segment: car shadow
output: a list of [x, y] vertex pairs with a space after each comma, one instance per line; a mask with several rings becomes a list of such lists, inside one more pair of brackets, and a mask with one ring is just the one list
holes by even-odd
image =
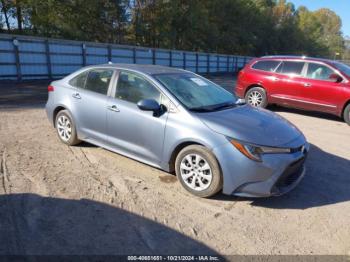
[[297, 187], [290, 192], [284, 195], [276, 197], [260, 198], [247, 198], [219, 195], [214, 199], [225, 201], [237, 201], [250, 202], [250, 205], [276, 209], [304, 209], [334, 204], [343, 202], [350, 201], [350, 160], [328, 153], [314, 145], [311, 145], [309, 154], [306, 163], [306, 175]]
[[[248, 198], [224, 195], [225, 194], [218, 194], [210, 198], [213, 200], [226, 201], [230, 202], [235, 201], [251, 202], [251, 205], [271, 208], [286, 209], [304, 209], [343, 202], [350, 201], [350, 160], [325, 152], [311, 143], [309, 153], [306, 162], [306, 175], [297, 187], [290, 192], [284, 195], [276, 197], [258, 198]], [[95, 147], [95, 146], [84, 141], [83, 143], [78, 145], [84, 147]], [[174, 176], [175, 179], [170, 181], [177, 182], [176, 177]]]
[[0, 196], [0, 255], [26, 255], [30, 254], [41, 255], [120, 255], [124, 254], [131, 255], [164, 255], [168, 254], [215, 255], [220, 255], [208, 246], [155, 221], [146, 218], [111, 205], [86, 199], [75, 200], [41, 196], [34, 194], [9, 194]]
[[279, 112], [284, 112], [298, 114], [312, 117], [321, 118], [329, 120], [331, 120], [339, 122], [345, 122], [341, 118], [334, 115], [322, 112], [315, 111], [311, 111], [294, 108], [288, 107], [284, 107], [277, 105], [270, 105], [266, 108], [276, 113]]
[[74, 147], [83, 148], [95, 148], [99, 147], [95, 145], [85, 141], [82, 141], [82, 142], [76, 145], [74, 145]]

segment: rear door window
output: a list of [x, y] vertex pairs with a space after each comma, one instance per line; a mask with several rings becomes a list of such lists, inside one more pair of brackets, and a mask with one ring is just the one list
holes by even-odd
[[273, 72], [280, 63], [280, 61], [268, 60], [264, 61], [259, 61], [255, 63], [252, 67], [254, 69], [260, 70], [264, 71]]
[[276, 71], [277, 73], [293, 75], [301, 75], [305, 64], [305, 62], [291, 61], [283, 61], [279, 66]]
[[87, 90], [105, 95], [107, 95], [108, 89], [114, 70], [110, 69], [97, 69], [89, 71], [86, 81], [85, 86]]
[[86, 79], [89, 72], [90, 71], [85, 71], [81, 73], [70, 80], [69, 83], [71, 86], [79, 88], [84, 88]]

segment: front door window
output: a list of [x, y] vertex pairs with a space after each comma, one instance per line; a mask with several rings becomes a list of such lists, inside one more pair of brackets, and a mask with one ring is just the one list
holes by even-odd
[[132, 72], [125, 71], [121, 71], [118, 78], [118, 82], [116, 91], [115, 98], [127, 101], [132, 103], [136, 103], [143, 99], [153, 99], [160, 103], [160, 99], [161, 95], [160, 91], [153, 85], [148, 81], [141, 76]]

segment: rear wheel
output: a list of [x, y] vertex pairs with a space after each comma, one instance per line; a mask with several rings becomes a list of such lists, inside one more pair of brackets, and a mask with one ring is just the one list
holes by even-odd
[[81, 142], [77, 137], [76, 129], [74, 124], [73, 119], [69, 112], [66, 110], [61, 110], [63, 111], [59, 111], [56, 117], [55, 124], [58, 136], [62, 142], [70, 146], [78, 144]]
[[350, 104], [348, 104], [345, 108], [344, 110], [343, 117], [345, 121], [349, 126], [350, 124]]
[[214, 155], [207, 149], [203, 146], [197, 145], [192, 145], [183, 149], [177, 156], [175, 164], [176, 174], [180, 182], [185, 189], [191, 193], [197, 196], [202, 197], [209, 197], [214, 195], [222, 189], [222, 177], [221, 170], [217, 161]]
[[266, 107], [268, 103], [267, 98], [266, 92], [263, 88], [259, 87], [254, 87], [250, 89], [249, 89], [245, 96], [245, 99], [247, 103], [255, 107], [259, 107], [264, 108]]

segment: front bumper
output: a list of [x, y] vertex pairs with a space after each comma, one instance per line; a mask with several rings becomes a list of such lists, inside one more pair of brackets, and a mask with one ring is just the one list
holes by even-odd
[[282, 195], [290, 191], [301, 181], [305, 174], [305, 168], [304, 163], [309, 150], [309, 145], [303, 138], [298, 141], [295, 141], [293, 146], [302, 148], [300, 150], [289, 154], [265, 154], [262, 158], [262, 162], [258, 162], [248, 159], [237, 150], [230, 144], [226, 144], [222, 147], [214, 148], [213, 152], [216, 155], [221, 167], [223, 175], [223, 194], [247, 197], [265, 197]]
[[242, 186], [235, 190], [233, 194], [237, 196], [248, 197], [260, 197], [279, 196], [287, 193], [295, 188], [299, 183], [305, 175], [306, 169], [304, 165], [305, 157], [298, 160], [294, 163], [287, 167], [283, 173], [279, 175], [277, 174], [266, 180], [265, 181], [248, 183]]
[[245, 90], [243, 85], [238, 83], [237, 84], [234, 91], [235, 95], [240, 98], [244, 98], [245, 96]]

